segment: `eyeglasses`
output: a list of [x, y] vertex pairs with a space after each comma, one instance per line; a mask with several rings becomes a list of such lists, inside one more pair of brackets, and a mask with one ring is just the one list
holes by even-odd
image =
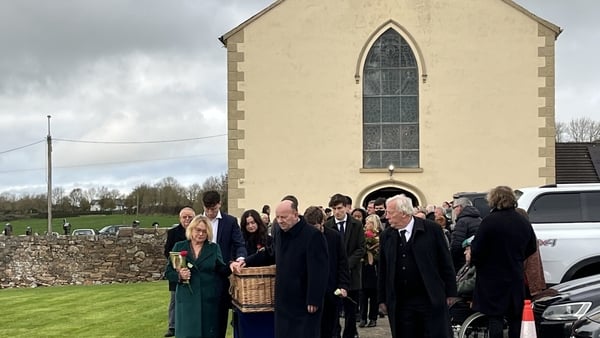
[[194, 217], [195, 216], [191, 216], [183, 215], [185, 216], [181, 216], [181, 218], [186, 219], [193, 219]]
[[201, 234], [207, 234], [207, 230], [205, 229], [201, 229], [198, 228], [194, 229], [194, 232]]

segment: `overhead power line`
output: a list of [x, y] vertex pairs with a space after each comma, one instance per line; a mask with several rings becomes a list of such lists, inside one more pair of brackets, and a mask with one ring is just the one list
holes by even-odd
[[3, 154], [18, 150], [32, 146], [46, 141], [47, 140], [43, 139], [36, 142], [26, 145], [22, 146], [7, 150], [3, 151], [0, 152], [0, 154]]
[[77, 143], [82, 143], [105, 144], [152, 144], [165, 143], [184, 142], [214, 138], [220, 137], [227, 136], [227, 134], [217, 134], [219, 135], [214, 135], [201, 137], [180, 139], [163, 140], [145, 141], [101, 141], [81, 140], [77, 140], [57, 138], [53, 138], [54, 141], [59, 141]]
[[[160, 161], [186, 159], [202, 157], [222, 155], [226, 153], [205, 153], [207, 154], [189, 155], [174, 157], [157, 158], [149, 159], [136, 159], [124, 161], [104, 162], [100, 162], [83, 164], [79, 164], [60, 166], [55, 166], [54, 169], [65, 169], [83, 167], [106, 166], [114, 165], [119, 164], [138, 163], [143, 162], [155, 162]], [[45, 168], [22, 168], [20, 169], [16, 169], [0, 170], [0, 174], [16, 172], [33, 171], [38, 171], [47, 169]]]

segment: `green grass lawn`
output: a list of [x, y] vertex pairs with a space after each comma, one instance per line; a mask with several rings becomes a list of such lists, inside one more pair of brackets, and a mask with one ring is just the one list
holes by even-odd
[[[87, 286], [68, 286], [26, 289], [24, 288], [0, 290], [0, 305], [2, 309], [0, 317], [0, 337], [144, 337], [162, 337], [167, 327], [167, 310], [169, 298], [168, 286], [166, 280], [157, 282]], [[229, 326], [227, 337], [232, 337], [232, 330]]]
[[[177, 215], [140, 215], [136, 217], [135, 215], [84, 215], [86, 216], [73, 217], [66, 219], [71, 225], [71, 231], [75, 229], [88, 228], [98, 230], [107, 225], [120, 224], [131, 225], [134, 220], [139, 220], [142, 228], [150, 228], [153, 222], [159, 222], [160, 227], [169, 227], [179, 222]], [[30, 218], [32, 219], [25, 219], [15, 220], [10, 222], [13, 226], [13, 232], [16, 236], [25, 234], [26, 227], [31, 226], [33, 232], [41, 235], [47, 231], [47, 219]], [[57, 218], [52, 220], [52, 230], [60, 234], [64, 234], [62, 226], [63, 222], [63, 218]], [[1, 229], [5, 229], [3, 223]]]

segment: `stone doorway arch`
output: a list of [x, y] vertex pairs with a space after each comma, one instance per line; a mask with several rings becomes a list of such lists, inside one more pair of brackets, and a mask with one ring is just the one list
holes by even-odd
[[380, 197], [387, 198], [400, 194], [403, 194], [412, 199], [413, 206], [418, 206], [423, 204], [425, 200], [419, 190], [399, 184], [387, 185], [382, 185], [369, 187], [363, 190], [359, 196], [360, 206], [366, 209], [367, 205], [369, 201], [374, 200]]

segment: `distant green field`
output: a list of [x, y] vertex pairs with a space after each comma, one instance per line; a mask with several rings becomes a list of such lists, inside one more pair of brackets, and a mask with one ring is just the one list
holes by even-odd
[[[148, 216], [140, 215], [136, 217], [135, 215], [85, 215], [87, 216], [71, 217], [66, 219], [71, 225], [71, 230], [83, 228], [89, 228], [98, 230], [107, 225], [118, 224], [130, 225], [136, 219], [140, 221], [140, 227], [147, 228], [151, 227], [153, 222], [158, 222], [161, 227], [170, 227], [178, 222], [178, 215], [152, 215]], [[27, 226], [31, 226], [33, 233], [44, 234], [48, 228], [46, 219], [33, 218], [31, 219], [23, 219], [11, 221], [14, 235], [24, 235]], [[52, 219], [52, 230], [63, 235], [63, 230], [62, 226], [63, 222], [62, 218]], [[4, 230], [4, 224], [1, 225], [0, 230]]]

